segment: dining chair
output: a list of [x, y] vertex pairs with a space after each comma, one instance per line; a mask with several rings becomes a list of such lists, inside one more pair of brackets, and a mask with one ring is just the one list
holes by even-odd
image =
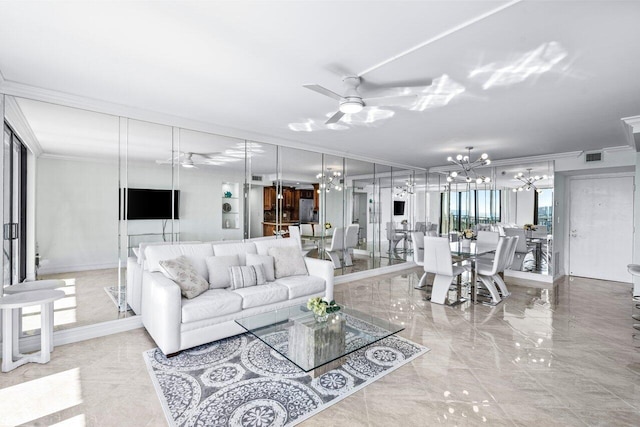
[[416, 222], [415, 225], [415, 231], [422, 232], [424, 232], [423, 233], [427, 231], [427, 223], [425, 222]]
[[[485, 230], [477, 231], [476, 246], [479, 250], [488, 250], [495, 251], [497, 247], [500, 236], [498, 232], [487, 231]], [[483, 260], [488, 262], [493, 260], [495, 254], [489, 254], [478, 256], [478, 260]]]
[[[631, 264], [627, 265], [628, 272], [633, 276], [640, 277], [640, 264]], [[640, 295], [633, 295], [632, 298], [634, 302], [634, 304], [640, 302]], [[632, 318], [637, 321], [640, 321], [640, 315], [634, 314], [632, 314]], [[634, 329], [639, 329], [640, 325], [634, 325]], [[635, 307], [640, 308], [640, 305]]]
[[424, 236], [424, 269], [425, 273], [431, 273], [435, 274], [431, 296], [431, 303], [444, 304], [451, 284], [454, 278], [471, 269], [470, 265], [453, 265], [451, 251], [449, 244], [449, 239], [445, 237], [430, 237]]
[[394, 222], [386, 222], [386, 229], [387, 239], [389, 242], [389, 252], [395, 251], [399, 242], [405, 238], [405, 233], [399, 233], [394, 230], [396, 230]]
[[345, 266], [353, 266], [352, 257], [353, 250], [358, 244], [358, 240], [359, 224], [351, 224], [346, 227], [345, 236], [344, 253], [343, 258]]
[[340, 256], [343, 252], [344, 248], [344, 243], [345, 231], [344, 227], [338, 227], [334, 229], [333, 234], [329, 246], [324, 249], [326, 253], [333, 263], [335, 269], [342, 267]]
[[305, 243], [302, 242], [299, 226], [288, 226], [289, 234], [289, 238], [296, 240], [297, 243], [301, 251], [303, 256], [306, 256], [311, 250], [316, 249], [316, 245]]
[[492, 303], [496, 304], [500, 302], [501, 298], [495, 284], [496, 277], [498, 277], [499, 270], [501, 266], [505, 261], [505, 250], [508, 243], [507, 238], [500, 238], [497, 247], [494, 259], [491, 263], [480, 261], [476, 262], [476, 269], [478, 278], [489, 292], [491, 296]]
[[507, 240], [507, 244], [504, 253], [503, 259], [500, 266], [498, 270], [498, 274], [494, 276], [494, 281], [497, 285], [503, 299], [507, 297], [511, 294], [508, 289], [503, 277], [505, 269], [513, 262], [515, 251], [519, 237], [517, 236], [511, 236], [507, 237], [503, 237]]
[[[419, 266], [424, 267], [424, 242], [425, 234], [420, 231], [416, 231], [411, 233], [412, 237], [413, 261]], [[420, 279], [418, 284], [415, 288], [421, 288], [425, 287], [426, 283], [427, 274], [428, 273], [424, 272]]]
[[312, 236], [314, 235], [313, 230], [313, 225], [311, 224], [301, 224], [300, 227], [300, 231], [302, 236]]

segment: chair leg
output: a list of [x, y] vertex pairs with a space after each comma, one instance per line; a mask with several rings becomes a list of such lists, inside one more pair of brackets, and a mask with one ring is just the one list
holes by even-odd
[[452, 281], [453, 277], [450, 276], [436, 275], [433, 284], [430, 302], [440, 304], [444, 304]]
[[348, 266], [352, 266], [353, 264], [350, 252], [348, 249], [344, 251], [344, 255], [343, 259], [344, 261], [344, 265], [348, 267]]
[[499, 274], [495, 274], [497, 275], [492, 276], [493, 281], [498, 285], [500, 292], [501, 293], [503, 298], [505, 298], [510, 295], [510, 292], [509, 292], [505, 282]]
[[426, 285], [427, 274], [428, 273], [424, 272], [416, 288], [424, 288]]
[[339, 255], [337, 252], [331, 251], [326, 251], [327, 254], [333, 263], [334, 265], [334, 269], [341, 268], [341, 264]]
[[500, 296], [491, 277], [490, 277], [479, 275], [478, 278], [480, 279], [491, 295], [493, 303], [497, 303], [501, 301], [501, 300]]

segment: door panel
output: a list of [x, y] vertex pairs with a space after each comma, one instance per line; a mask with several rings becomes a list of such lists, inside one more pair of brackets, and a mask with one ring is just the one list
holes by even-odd
[[633, 230], [633, 176], [580, 179], [572, 179], [570, 186], [569, 258], [571, 275], [607, 280], [626, 282], [631, 281], [626, 266], [632, 262]]

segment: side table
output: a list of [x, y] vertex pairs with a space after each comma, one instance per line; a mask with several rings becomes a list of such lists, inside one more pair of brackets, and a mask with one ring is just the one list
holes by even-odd
[[[45, 363], [49, 362], [52, 348], [53, 324], [53, 302], [64, 297], [65, 293], [59, 290], [40, 290], [34, 291], [17, 293], [0, 298], [0, 310], [2, 314], [2, 334], [3, 338], [2, 363], [2, 372], [8, 372], [28, 362]], [[19, 324], [18, 315], [23, 307], [41, 305], [41, 350], [37, 353], [26, 355], [20, 354], [18, 337], [20, 332], [18, 328]]]

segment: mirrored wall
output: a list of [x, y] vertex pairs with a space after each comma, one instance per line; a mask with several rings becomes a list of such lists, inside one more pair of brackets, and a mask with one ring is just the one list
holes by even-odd
[[[13, 162], [14, 189], [8, 192], [11, 179], [4, 177], [4, 223], [17, 230], [3, 259], [3, 279], [5, 286], [27, 279], [64, 279], [66, 297], [55, 304], [55, 330], [84, 326], [136, 315], [127, 304], [128, 282], [139, 279], [130, 276], [128, 266], [141, 262], [141, 245], [164, 243], [238, 241], [260, 238], [291, 238], [290, 227], [298, 227], [303, 254], [331, 261], [338, 276], [412, 261], [411, 232], [430, 221], [426, 171], [395, 167], [311, 151], [263, 143], [9, 96], [3, 96], [5, 125], [3, 163]], [[37, 333], [40, 313], [25, 314], [24, 333]]]
[[517, 272], [520, 277], [527, 277], [521, 273], [537, 275], [553, 276], [553, 208], [554, 204], [553, 161], [545, 161], [478, 168], [473, 172], [485, 179], [468, 181], [456, 177], [451, 179], [451, 170], [437, 167], [437, 172], [429, 172], [428, 210], [426, 216], [431, 222], [437, 215], [439, 224], [439, 233], [451, 235], [453, 239], [461, 231], [470, 229], [476, 232], [482, 230], [496, 231], [503, 235], [519, 236], [515, 258], [509, 269], [511, 273]]

